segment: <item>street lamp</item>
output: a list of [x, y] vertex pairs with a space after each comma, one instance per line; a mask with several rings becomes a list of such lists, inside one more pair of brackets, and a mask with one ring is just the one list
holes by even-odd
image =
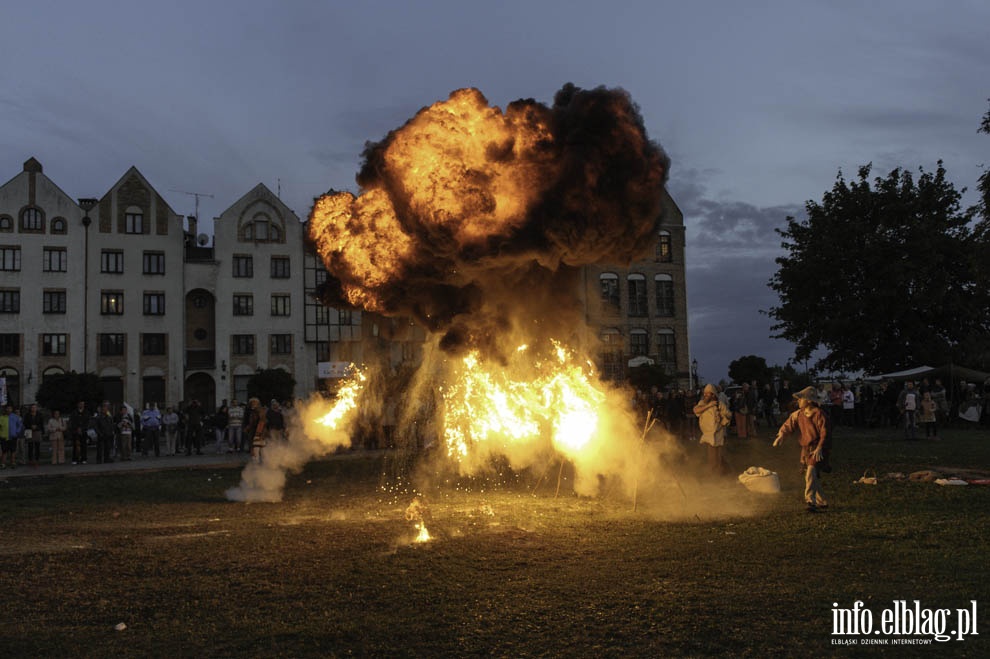
[[698, 376], [698, 363], [696, 358], [691, 361], [691, 373], [692, 377], [691, 388], [694, 389], [699, 385]]

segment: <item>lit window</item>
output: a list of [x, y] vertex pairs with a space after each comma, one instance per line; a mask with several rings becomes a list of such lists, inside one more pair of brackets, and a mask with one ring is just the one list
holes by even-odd
[[123, 306], [123, 291], [101, 291], [101, 314], [106, 315], [122, 315], [124, 311]]
[[658, 241], [656, 249], [656, 260], [663, 262], [672, 262], [672, 249], [671, 234], [667, 231], [661, 231], [658, 237]]
[[43, 272], [67, 272], [67, 252], [66, 248], [53, 248], [45, 247], [43, 250]]

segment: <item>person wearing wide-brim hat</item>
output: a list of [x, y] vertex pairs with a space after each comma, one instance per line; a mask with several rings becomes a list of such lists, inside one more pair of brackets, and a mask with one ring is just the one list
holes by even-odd
[[797, 400], [799, 408], [789, 416], [781, 426], [773, 443], [775, 447], [781, 444], [785, 436], [796, 431], [800, 434], [799, 441], [801, 448], [801, 464], [805, 466], [805, 501], [808, 507], [808, 512], [815, 512], [827, 506], [822, 490], [820, 478], [820, 468], [826, 461], [829, 448], [827, 444], [828, 436], [828, 420], [819, 406], [819, 399], [815, 387], [809, 386], [792, 395]]

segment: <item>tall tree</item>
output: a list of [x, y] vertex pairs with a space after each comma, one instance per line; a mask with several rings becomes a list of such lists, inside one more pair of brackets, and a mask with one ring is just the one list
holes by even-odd
[[960, 210], [960, 198], [939, 162], [935, 173], [921, 171], [916, 182], [910, 172], [897, 168], [886, 177], [869, 180], [871, 165], [860, 168], [857, 181], [848, 183], [839, 172], [834, 188], [824, 195], [822, 202], [806, 202], [807, 221], [788, 217], [786, 229], [777, 229], [787, 255], [776, 259], [779, 268], [768, 284], [779, 295], [780, 305], [769, 309], [775, 338], [784, 338], [796, 344], [795, 358], [800, 362], [823, 350], [825, 354], [816, 364], [819, 369], [881, 372], [923, 363], [939, 365], [951, 359], [965, 360], [964, 347], [973, 337], [986, 333], [988, 325], [987, 287], [981, 285], [979, 259], [986, 240], [971, 228], [972, 212]]
[[767, 364], [765, 358], [754, 355], [746, 355], [730, 362], [728, 369], [728, 375], [731, 381], [738, 383], [749, 382], [755, 380], [761, 385], [771, 381], [772, 377], [772, 371]]
[[[985, 220], [990, 221], [990, 169], [985, 168], [983, 173], [979, 179], [977, 187], [980, 194], [980, 204], [979, 209]], [[990, 111], [989, 109], [982, 119], [978, 132], [984, 133], [990, 135]]]

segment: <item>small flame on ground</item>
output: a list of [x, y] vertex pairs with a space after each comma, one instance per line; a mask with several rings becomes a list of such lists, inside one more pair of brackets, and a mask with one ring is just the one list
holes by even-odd
[[409, 521], [414, 521], [418, 533], [412, 542], [423, 543], [432, 540], [432, 537], [427, 529], [425, 522], [425, 518], [429, 515], [429, 509], [423, 500], [417, 495], [406, 509], [405, 514], [405, 518]]

